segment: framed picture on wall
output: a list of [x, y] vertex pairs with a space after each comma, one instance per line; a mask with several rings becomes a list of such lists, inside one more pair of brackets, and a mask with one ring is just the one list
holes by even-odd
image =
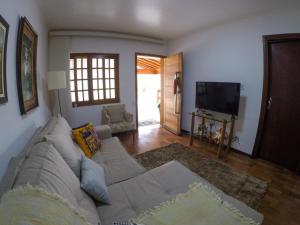
[[21, 114], [25, 114], [29, 111], [37, 107], [38, 105], [37, 80], [36, 64], [37, 58], [37, 43], [38, 37], [34, 30], [26, 18], [25, 17], [20, 18], [17, 45], [17, 81], [19, 97], [19, 102]]
[[0, 104], [5, 103], [8, 101], [7, 93], [6, 74], [6, 60], [7, 46], [8, 36], [9, 26], [8, 24], [2, 16], [0, 14]]

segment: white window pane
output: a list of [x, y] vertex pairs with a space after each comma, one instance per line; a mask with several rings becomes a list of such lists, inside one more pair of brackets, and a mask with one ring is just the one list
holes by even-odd
[[70, 70], [70, 80], [74, 80], [74, 70]]
[[87, 58], [83, 58], [83, 62], [82, 60], [83, 66], [81, 67], [86, 68], [87, 68]]
[[85, 101], [89, 101], [89, 96], [88, 91], [84, 91], [84, 99]]
[[105, 68], [109, 68], [109, 59], [105, 59]]
[[82, 79], [82, 70], [80, 69], [78, 70], [77, 71], [77, 79]]
[[106, 93], [106, 99], [110, 99], [110, 90], [108, 90], [110, 89], [106, 90], [105, 95]]
[[77, 68], [81, 68], [83, 66], [81, 64], [82, 60], [81, 59], [77, 59]]
[[87, 79], [87, 69], [84, 69], [83, 72], [83, 79]]
[[98, 100], [99, 99], [98, 92], [96, 89], [94, 92], [93, 90], [93, 94], [94, 100]]
[[110, 88], [110, 84], [109, 79], [105, 79], [105, 88]]
[[98, 85], [99, 89], [103, 89], [103, 79], [99, 79], [98, 81]]
[[112, 69], [110, 71], [110, 76], [111, 78], [115, 78], [115, 71], [116, 70]]
[[98, 69], [98, 78], [103, 78], [103, 69]]
[[77, 81], [77, 90], [82, 90], [82, 81]]
[[98, 89], [97, 84], [97, 80], [93, 80], [93, 89]]
[[103, 63], [101, 62], [103, 62], [102, 58], [99, 58], [98, 61], [98, 68], [102, 68], [103, 67]]
[[115, 97], [115, 89], [111, 89], [111, 98], [114, 99]]
[[76, 101], [75, 92], [71, 92], [71, 101], [74, 102]]
[[104, 99], [104, 92], [105, 91], [101, 90], [99, 92], [99, 99], [102, 100]]
[[114, 68], [115, 66], [115, 60], [114, 59], [110, 59], [110, 68]]
[[97, 58], [92, 58], [92, 66], [93, 68], [97, 68]]
[[74, 59], [70, 59], [69, 62], [70, 69], [74, 69]]
[[87, 80], [83, 80], [83, 90], [88, 90], [88, 81]]
[[72, 81], [70, 83], [70, 90], [73, 91], [75, 90], [75, 83], [76, 82]]
[[97, 79], [97, 69], [93, 69], [92, 71], [92, 75], [94, 79]]
[[111, 88], [115, 88], [115, 80], [114, 79], [110, 79], [110, 86]]
[[82, 102], [83, 100], [83, 93], [82, 92], [78, 92], [78, 101]]
[[105, 78], [109, 78], [109, 69], [105, 69]]

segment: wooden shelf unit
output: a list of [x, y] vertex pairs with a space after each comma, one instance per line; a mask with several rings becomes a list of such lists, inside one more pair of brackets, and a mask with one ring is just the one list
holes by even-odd
[[[189, 114], [192, 115], [191, 120], [191, 127], [190, 134], [189, 145], [192, 145], [193, 143], [194, 135], [195, 121], [195, 117], [197, 117], [201, 118], [201, 124], [203, 128], [205, 125], [205, 121], [208, 120], [214, 121], [218, 122], [222, 124], [222, 131], [218, 148], [217, 154], [217, 158], [220, 159], [221, 154], [221, 150], [222, 150], [224, 145], [225, 135], [227, 124], [231, 124], [230, 126], [230, 130], [228, 138], [228, 143], [226, 149], [226, 153], [228, 153], [231, 147], [232, 140], [233, 136], [233, 132], [235, 123], [235, 119], [233, 117], [230, 119], [224, 119], [216, 118], [212, 116], [209, 116], [205, 114], [197, 113], [193, 112]], [[202, 137], [199, 139], [202, 139], [204, 135], [204, 129], [202, 129], [200, 137]]]

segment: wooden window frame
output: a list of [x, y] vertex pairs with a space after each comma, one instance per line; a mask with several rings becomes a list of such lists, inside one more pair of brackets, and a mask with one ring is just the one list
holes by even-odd
[[[71, 91], [71, 86], [68, 93], [75, 92], [75, 97], [76, 101], [71, 103], [73, 107], [76, 107], [87, 106], [107, 104], [115, 103], [119, 103], [120, 102], [119, 83], [119, 54], [107, 53], [71, 53], [70, 55], [70, 59], [74, 59], [74, 79], [75, 91]], [[77, 76], [77, 58], [87, 58], [87, 70], [88, 89], [89, 101], [78, 101]], [[103, 59], [102, 66], [103, 64], [102, 70], [103, 68], [103, 85], [104, 99], [100, 100], [93, 100], [93, 77], [92, 70], [93, 72], [92, 62], [92, 58], [101, 58]], [[114, 65], [114, 70], [115, 76], [114, 74], [115, 86], [115, 98], [113, 99], [107, 99], [105, 98], [106, 94], [105, 81], [105, 74], [104, 70], [106, 69], [104, 62], [106, 58], [115, 60]], [[69, 72], [72, 70], [71, 69], [69, 64]], [[69, 74], [69, 78], [70, 76], [70, 72]], [[97, 80], [99, 79], [98, 77]]]

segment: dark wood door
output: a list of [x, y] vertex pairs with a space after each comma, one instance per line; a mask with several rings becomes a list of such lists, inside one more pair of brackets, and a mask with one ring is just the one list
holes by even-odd
[[264, 95], [263, 99], [264, 105], [264, 120], [262, 126], [261, 139], [259, 149], [259, 156], [264, 159], [280, 164], [292, 170], [299, 170], [300, 160], [300, 35], [275, 35], [264, 37], [265, 51], [265, 74]]

